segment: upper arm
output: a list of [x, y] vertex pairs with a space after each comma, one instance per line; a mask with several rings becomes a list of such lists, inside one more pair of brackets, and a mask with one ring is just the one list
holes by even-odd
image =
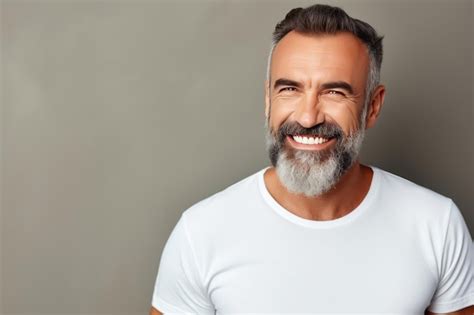
[[[474, 313], [474, 306], [469, 306], [469, 307], [458, 310], [454, 312], [447, 313], [443, 313], [443, 315], [473, 315]], [[427, 310], [425, 313], [425, 315], [436, 315], [441, 313], [433, 313]]]
[[438, 258], [438, 263], [439, 283], [433, 297], [429, 308], [430, 312], [445, 314], [455, 311], [451, 314], [464, 314], [462, 310], [466, 310], [467, 314], [473, 315], [472, 306], [474, 304], [473, 255], [472, 248], [473, 246], [471, 237], [461, 213], [455, 204], [451, 200], [450, 204], [449, 215], [444, 230], [444, 242], [442, 245], [442, 251]]
[[153, 307], [151, 307], [149, 315], [163, 315], [163, 313], [162, 313], [155, 308]]
[[200, 265], [197, 261], [197, 257], [186, 228], [186, 217], [184, 213], [173, 230], [163, 250], [154, 289], [152, 300], [152, 305], [155, 309], [159, 309], [164, 313], [181, 313], [214, 314], [214, 308], [211, 302], [202, 279]]

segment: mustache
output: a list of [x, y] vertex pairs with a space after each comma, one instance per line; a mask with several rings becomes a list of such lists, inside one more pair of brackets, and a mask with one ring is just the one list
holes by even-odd
[[300, 135], [301, 136], [318, 136], [326, 138], [332, 138], [341, 139], [343, 136], [343, 131], [339, 125], [333, 123], [327, 122], [322, 123], [310, 128], [306, 128], [302, 126], [296, 122], [286, 122], [281, 125], [277, 132], [277, 136], [280, 143], [283, 142], [286, 136]]

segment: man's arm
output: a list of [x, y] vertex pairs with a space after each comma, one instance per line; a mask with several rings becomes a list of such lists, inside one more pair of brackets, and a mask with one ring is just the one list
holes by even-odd
[[163, 313], [162, 313], [155, 308], [153, 307], [152, 306], [149, 314], [150, 315], [163, 315]]
[[172, 313], [177, 314], [191, 313], [198, 314], [215, 314], [215, 309], [202, 282], [197, 262], [197, 258], [195, 250], [191, 245], [190, 238], [186, 229], [186, 212], [184, 212], [172, 232], [162, 252], [159, 269], [156, 279], [150, 306], [159, 308], [160, 312], [151, 309], [150, 314]]
[[[447, 313], [442, 314], [444, 315], [474, 315], [474, 306], [469, 306], [469, 307], [453, 312]], [[427, 310], [425, 311], [425, 315], [436, 315], [440, 313], [433, 313]]]

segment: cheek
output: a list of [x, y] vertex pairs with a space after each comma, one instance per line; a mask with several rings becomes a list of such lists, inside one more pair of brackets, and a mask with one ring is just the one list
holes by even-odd
[[343, 130], [346, 135], [347, 135], [356, 130], [357, 130], [359, 122], [357, 108], [356, 104], [352, 102], [325, 102], [321, 104], [321, 109], [325, 114], [333, 119]]
[[272, 101], [270, 114], [270, 125], [273, 130], [277, 130], [289, 117], [294, 111], [298, 103], [297, 100], [286, 100], [284, 101], [276, 100]]

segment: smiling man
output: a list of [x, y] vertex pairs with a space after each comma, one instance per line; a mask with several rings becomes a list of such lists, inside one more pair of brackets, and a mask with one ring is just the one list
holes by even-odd
[[473, 314], [474, 292], [473, 285], [472, 240], [460, 211], [450, 199], [376, 167], [359, 164], [358, 157], [366, 129], [375, 125], [384, 101], [385, 87], [379, 83], [382, 54], [382, 39], [369, 24], [350, 17], [341, 9], [324, 5], [292, 9], [275, 28], [265, 84], [266, 137], [271, 166], [196, 204], [184, 212], [174, 229], [163, 251], [153, 297], [151, 314], [170, 313], [222, 314], [229, 313], [306, 313], [413, 314], [434, 313]]

